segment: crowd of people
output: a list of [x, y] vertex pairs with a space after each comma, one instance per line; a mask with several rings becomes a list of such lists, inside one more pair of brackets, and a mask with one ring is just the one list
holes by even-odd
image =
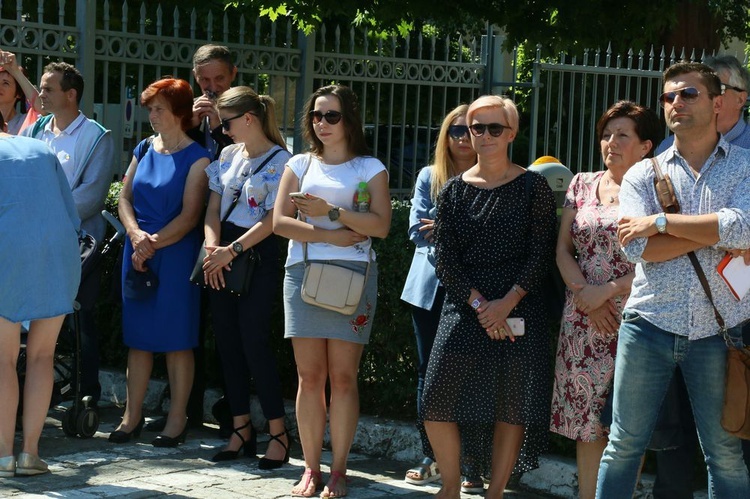
[[[409, 220], [409, 237], [416, 247], [401, 299], [411, 305], [418, 360], [416, 396], [423, 460], [405, 473], [406, 482], [421, 486], [441, 479], [438, 499], [457, 499], [463, 491], [500, 499], [512, 474], [536, 468], [550, 431], [575, 441], [580, 498], [631, 498], [647, 448], [658, 449], [656, 498], [692, 497], [684, 476], [691, 473], [697, 438], [706, 461], [709, 491], [717, 498], [750, 497], [749, 447], [720, 427], [727, 347], [690, 258], [712, 270], [727, 253], [750, 262], [750, 127], [742, 116], [750, 85], [749, 72], [730, 56], [678, 63], [665, 70], [661, 107], [672, 135], [661, 143], [658, 114], [632, 101], [615, 102], [595, 125], [604, 170], [576, 175], [568, 188], [560, 217], [546, 178], [511, 161], [508, 150], [519, 133], [519, 112], [508, 97], [484, 96], [447, 112], [437, 137], [433, 163], [417, 175]], [[392, 223], [386, 166], [368, 152], [357, 95], [344, 85], [322, 86], [309, 97], [300, 120], [308, 152], [292, 156], [277, 125], [274, 99], [244, 86], [232, 87], [237, 71], [228, 48], [209, 44], [195, 51], [193, 72], [202, 94], [195, 98], [189, 82], [168, 76], [151, 83], [140, 95], [154, 133], [134, 148], [119, 200], [119, 217], [127, 232], [122, 261], [123, 344], [128, 348], [127, 397], [123, 417], [108, 441], [120, 445], [138, 438], [145, 426], [143, 403], [156, 353], [165, 353], [171, 399], [167, 417], [149, 424], [159, 432], [151, 445], [170, 448], [182, 444], [202, 402], [203, 333], [200, 320], [202, 292], [207, 300], [220, 361], [229, 420], [226, 446], [211, 458], [218, 463], [257, 455], [257, 431], [250, 418], [252, 379], [268, 426], [269, 443], [257, 467], [271, 471], [289, 462], [292, 437], [286, 426], [280, 376], [270, 343], [271, 315], [277, 290], [283, 291], [284, 337], [291, 340], [297, 370], [296, 427], [306, 467], [291, 496], [344, 497], [348, 492], [348, 459], [359, 416], [358, 369], [372, 330], [378, 295], [378, 266], [372, 238], [386, 238]], [[0, 238], [0, 254], [14, 261], [6, 285], [0, 289], [0, 398], [7, 401], [0, 410], [0, 477], [48, 473], [38, 445], [52, 390], [54, 346], [64, 318], [80, 302], [81, 390], [95, 407], [100, 397], [97, 331], [93, 311], [99, 291], [99, 273], [81, 276], [78, 239], [84, 232], [101, 241], [105, 225], [99, 216], [115, 166], [112, 134], [79, 110], [85, 82], [74, 66], [55, 62], [45, 66], [37, 92], [11, 53], [0, 51], [0, 223], [6, 233], [20, 227], [38, 231], [36, 237]], [[712, 299], [739, 345], [749, 302], [735, 299], [715, 272], [706, 273]], [[682, 212], [665, 212], [655, 194], [653, 161], [671, 177]], [[556, 265], [566, 286], [563, 317], [548, 317], [546, 278]], [[16, 370], [22, 323], [28, 324], [26, 380], [21, 395]], [[678, 441], [660, 442], [661, 421], [669, 411], [678, 413]], [[323, 440], [328, 423], [332, 453], [329, 476], [321, 472]], [[558, 318], [561, 323], [553, 374], [548, 324]], [[14, 454], [16, 416], [22, 394], [22, 452]], [[280, 238], [289, 239], [282, 280]]]

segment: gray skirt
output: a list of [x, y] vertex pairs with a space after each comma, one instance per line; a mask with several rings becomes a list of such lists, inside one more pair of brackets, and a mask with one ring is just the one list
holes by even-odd
[[[374, 260], [370, 266], [369, 273], [363, 294], [356, 312], [350, 316], [347, 316], [303, 302], [301, 298], [301, 287], [304, 274], [304, 263], [300, 262], [286, 268], [284, 283], [284, 296], [285, 338], [318, 338], [342, 340], [360, 344], [368, 344], [377, 302], [377, 264]], [[367, 266], [367, 262], [359, 262], [343, 260], [330, 260], [322, 263], [333, 263], [349, 269], [354, 269], [364, 272]]]

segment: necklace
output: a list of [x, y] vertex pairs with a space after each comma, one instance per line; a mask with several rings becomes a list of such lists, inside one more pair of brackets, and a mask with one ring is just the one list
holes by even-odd
[[[611, 191], [615, 188], [610, 186], [613, 182], [610, 178], [606, 176], [606, 174], [602, 177], [604, 177], [605, 186], [607, 190], [608, 192], [609, 190], [608, 199], [608, 203], [610, 204], [614, 204], [619, 202], [619, 199], [617, 195], [612, 195]], [[619, 185], [615, 183], [615, 186], [616, 184], [619, 188]]]
[[162, 145], [166, 153], [167, 152], [175, 152], [179, 150], [181, 145], [189, 138], [185, 136], [173, 147], [167, 147], [162, 137]]

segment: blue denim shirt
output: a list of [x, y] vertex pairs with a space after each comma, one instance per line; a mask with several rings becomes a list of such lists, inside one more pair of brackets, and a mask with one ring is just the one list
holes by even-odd
[[[750, 150], [731, 145], [722, 137], [696, 178], [685, 161], [673, 146], [657, 157], [663, 172], [671, 177], [683, 214], [692, 215], [717, 213], [719, 226], [719, 242], [713, 246], [699, 249], [695, 252], [707, 277], [715, 303], [728, 328], [750, 318], [750, 296], [739, 302], [734, 298], [716, 270], [727, 248], [750, 248]], [[624, 309], [637, 313], [653, 324], [664, 330], [693, 339], [700, 339], [717, 333], [719, 329], [710, 304], [688, 257], [684, 255], [665, 262], [645, 262], [642, 257], [648, 238], [637, 238], [626, 245], [623, 249], [628, 258], [637, 264], [632, 291]], [[649, 159], [636, 164], [625, 174], [620, 193], [620, 217], [639, 217], [662, 212], [655, 193], [653, 168]]]

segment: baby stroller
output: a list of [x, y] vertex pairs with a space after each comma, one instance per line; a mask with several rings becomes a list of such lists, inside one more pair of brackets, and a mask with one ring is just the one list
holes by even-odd
[[[68, 436], [78, 436], [82, 438], [91, 438], [96, 432], [99, 425], [99, 416], [97, 411], [91, 406], [91, 396], [81, 397], [80, 363], [81, 339], [78, 312], [81, 306], [74, 301], [74, 312], [66, 318], [59, 336], [54, 359], [55, 383], [53, 391], [53, 400], [59, 401], [72, 398], [73, 402], [72, 406], [66, 410], [61, 420], [63, 432]], [[81, 253], [81, 280], [85, 279], [101, 264], [104, 256], [119, 249], [125, 235], [125, 228], [110, 212], [102, 211], [102, 215], [116, 232], [101, 245], [90, 234], [84, 234], [78, 239]], [[26, 368], [25, 341], [25, 334], [22, 334], [22, 344], [17, 366], [19, 385], [23, 386]], [[19, 403], [19, 412], [23, 408]]]

